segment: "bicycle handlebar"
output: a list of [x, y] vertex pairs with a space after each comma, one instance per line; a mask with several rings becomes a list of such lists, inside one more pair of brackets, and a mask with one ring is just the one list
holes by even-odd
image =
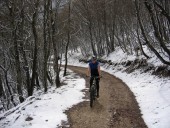
[[90, 76], [90, 78], [102, 78], [102, 76]]

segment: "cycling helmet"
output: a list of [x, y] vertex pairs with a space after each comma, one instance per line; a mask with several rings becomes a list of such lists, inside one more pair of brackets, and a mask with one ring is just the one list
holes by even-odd
[[97, 58], [94, 54], [92, 57], [92, 60], [97, 60]]

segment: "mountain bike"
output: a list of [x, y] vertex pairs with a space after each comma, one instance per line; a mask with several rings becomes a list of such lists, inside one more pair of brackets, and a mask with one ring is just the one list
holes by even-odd
[[96, 79], [101, 78], [98, 76], [90, 76], [93, 78], [93, 82], [90, 89], [90, 107], [94, 106], [93, 105], [93, 101], [94, 102], [97, 96], [97, 90]]

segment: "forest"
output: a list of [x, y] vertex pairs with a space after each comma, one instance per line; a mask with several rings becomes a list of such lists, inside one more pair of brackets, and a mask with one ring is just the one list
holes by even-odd
[[[0, 0], [0, 105], [0, 111], [5, 111], [10, 109], [23, 102], [28, 97], [33, 95], [34, 91], [40, 89], [44, 89], [44, 92], [47, 92], [49, 86], [53, 86], [60, 87], [60, 79], [59, 75], [61, 70], [61, 58], [65, 59], [64, 70], [64, 76], [67, 72], [67, 65], [68, 51], [76, 51], [80, 49], [83, 56], [88, 57], [92, 55], [96, 55], [100, 57], [104, 55], [108, 55], [113, 52], [116, 48], [120, 48], [124, 53], [137, 55], [140, 53], [146, 57], [146, 59], [150, 58], [143, 49], [143, 46], [147, 46], [157, 57], [164, 65], [170, 65], [170, 0]], [[54, 69], [55, 75], [55, 80], [51, 79], [53, 78], [52, 73]]]

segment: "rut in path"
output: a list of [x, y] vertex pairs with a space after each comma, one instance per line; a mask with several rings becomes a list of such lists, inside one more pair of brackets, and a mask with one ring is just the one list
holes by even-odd
[[[89, 101], [86, 101], [79, 104], [67, 111], [67, 113], [69, 117], [69, 124], [71, 128], [145, 128], [147, 127], [144, 122], [144, 120], [140, 117], [142, 116], [140, 113], [139, 107], [132, 92], [129, 89], [122, 81], [109, 74], [105, 72], [102, 72], [102, 78], [100, 81], [100, 98], [95, 101], [93, 108], [90, 108], [89, 103]], [[68, 68], [72, 70], [80, 75], [86, 79], [86, 86], [89, 87], [89, 78], [85, 77], [86, 70], [85, 68], [70, 66]], [[88, 89], [85, 91], [87, 98], [89, 98], [89, 94]]]

